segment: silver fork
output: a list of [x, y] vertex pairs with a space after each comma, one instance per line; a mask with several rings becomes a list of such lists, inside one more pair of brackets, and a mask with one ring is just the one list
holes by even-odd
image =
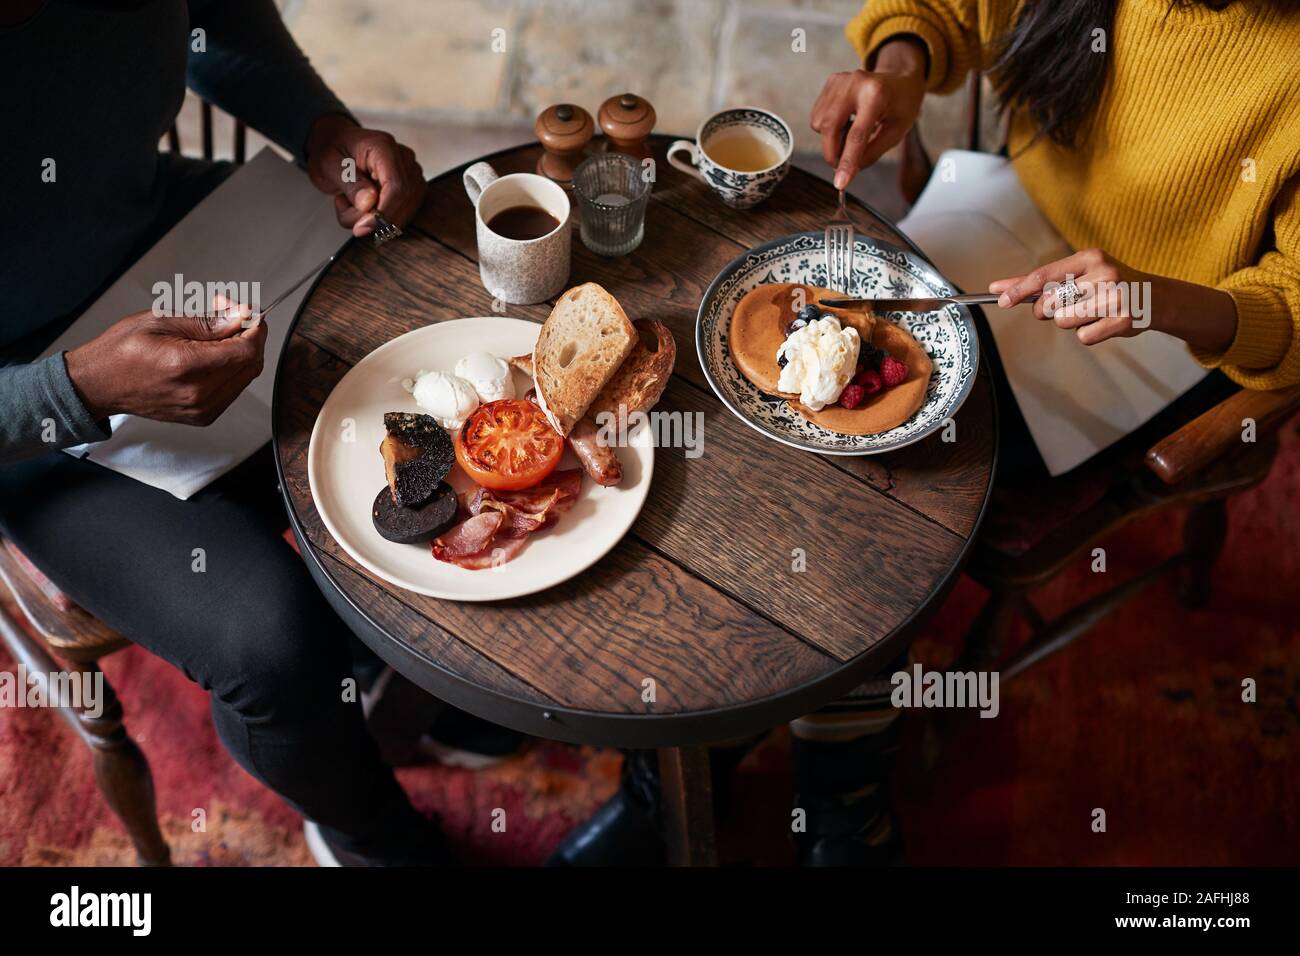
[[844, 190], [840, 189], [839, 194], [839, 203], [836, 217], [826, 226], [824, 235], [827, 281], [828, 288], [848, 294], [851, 290], [853, 271], [854, 247], [854, 228], [846, 210]]
[[388, 222], [377, 213], [374, 213], [375, 227], [371, 237], [375, 246], [379, 246], [402, 235], [402, 229]]
[[[329, 256], [313, 267], [269, 304], [266, 308], [258, 310], [244, 325], [250, 328], [280, 304], [305, 283], [323, 270], [335, 260], [337, 253]], [[402, 235], [402, 230], [375, 213], [375, 228], [371, 235], [375, 248]]]

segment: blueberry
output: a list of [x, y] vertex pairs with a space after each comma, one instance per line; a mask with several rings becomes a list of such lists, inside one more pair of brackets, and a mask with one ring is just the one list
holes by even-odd
[[788, 365], [788, 358], [783, 354], [778, 357], [777, 361], [778, 367], [783, 368]]
[[800, 309], [798, 313], [798, 319], [803, 321], [804, 325], [821, 317], [817, 306], [813, 304], [807, 304]]
[[858, 360], [858, 368], [867, 368], [878, 371], [881, 362], [886, 353], [882, 350], [871, 345], [864, 343], [860, 348]]

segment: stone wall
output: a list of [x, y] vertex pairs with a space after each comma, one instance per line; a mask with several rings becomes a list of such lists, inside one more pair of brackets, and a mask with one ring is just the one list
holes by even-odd
[[[529, 128], [537, 112], [554, 102], [571, 101], [594, 113], [605, 97], [630, 90], [645, 96], [657, 107], [659, 132], [691, 136], [705, 115], [729, 105], [757, 105], [776, 111], [795, 129], [800, 150], [818, 152], [818, 141], [806, 118], [827, 74], [859, 65], [842, 29], [860, 6], [858, 0], [280, 0], [289, 27], [323, 76], [352, 108], [401, 121]], [[921, 131], [932, 152], [961, 142], [963, 98], [929, 98]]]

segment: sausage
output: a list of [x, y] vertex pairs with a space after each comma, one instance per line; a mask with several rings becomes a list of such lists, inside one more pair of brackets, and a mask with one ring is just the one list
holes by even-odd
[[[599, 429], [592, 416], [584, 416], [574, 427], [567, 439], [568, 444], [590, 478], [599, 484], [606, 486], [617, 486], [622, 480], [621, 464], [615, 451], [601, 444], [598, 439]], [[530, 401], [537, 402], [535, 389], [530, 389], [525, 397]]]
[[599, 443], [599, 428], [590, 416], [585, 416], [575, 424], [568, 437], [569, 446], [580, 461], [589, 476], [598, 484], [612, 486], [619, 484], [622, 478], [621, 465], [615, 451]]

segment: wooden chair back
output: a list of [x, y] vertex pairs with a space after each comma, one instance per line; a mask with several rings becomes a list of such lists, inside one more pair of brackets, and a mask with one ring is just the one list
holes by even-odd
[[[200, 100], [201, 157], [206, 160], [214, 160], [214, 107], [205, 100]], [[247, 130], [245, 122], [233, 117], [233, 159], [236, 164], [244, 164], [246, 157], [246, 146]], [[182, 146], [178, 127], [174, 122], [167, 134], [168, 148], [173, 153], [182, 153]]]

